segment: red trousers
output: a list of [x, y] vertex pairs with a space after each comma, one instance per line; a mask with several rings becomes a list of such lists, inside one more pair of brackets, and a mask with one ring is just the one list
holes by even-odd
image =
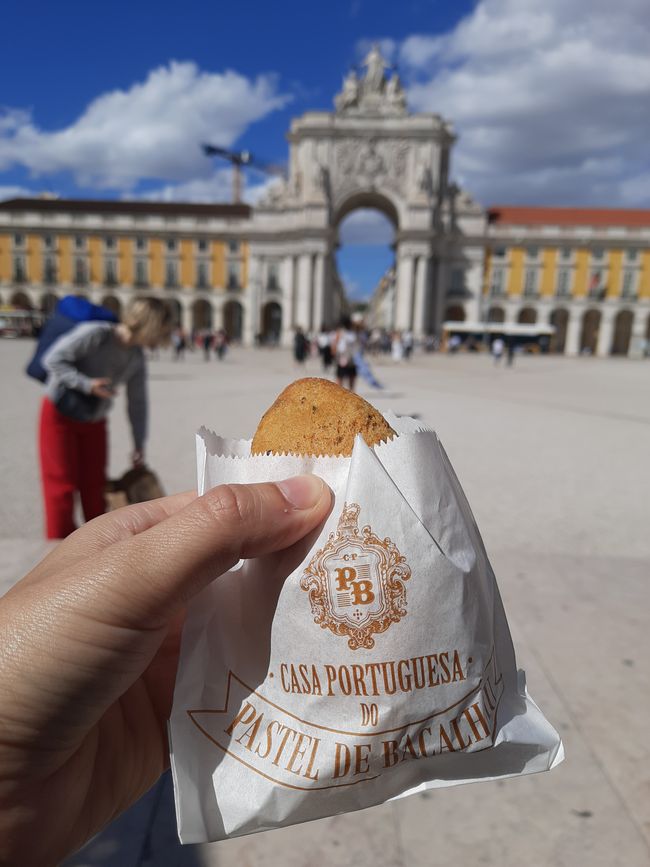
[[39, 431], [39, 445], [46, 525], [46, 535], [48, 539], [57, 539], [66, 537], [76, 529], [74, 521], [74, 494], [79, 491], [84, 516], [87, 521], [105, 512], [104, 492], [106, 480], [107, 440], [107, 428], [105, 420], [94, 422], [81, 422], [71, 419], [59, 412], [49, 399], [44, 397], [41, 408]]

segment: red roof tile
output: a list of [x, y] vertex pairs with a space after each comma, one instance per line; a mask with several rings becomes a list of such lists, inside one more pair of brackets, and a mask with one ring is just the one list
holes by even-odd
[[556, 225], [607, 226], [650, 227], [650, 210], [632, 209], [573, 208], [569, 207], [536, 207], [497, 205], [488, 209], [490, 223], [522, 225]]

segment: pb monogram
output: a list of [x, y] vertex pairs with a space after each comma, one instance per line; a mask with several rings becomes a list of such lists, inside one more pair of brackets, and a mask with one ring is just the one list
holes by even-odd
[[389, 538], [379, 539], [368, 525], [359, 530], [358, 521], [361, 506], [356, 504], [344, 505], [336, 532], [330, 534], [327, 544], [317, 552], [305, 570], [300, 583], [302, 589], [308, 591], [314, 622], [336, 634], [348, 637], [348, 645], [352, 650], [373, 648], [375, 634], [383, 632], [406, 615], [406, 590], [404, 582], [410, 578], [411, 570], [393, 542]]

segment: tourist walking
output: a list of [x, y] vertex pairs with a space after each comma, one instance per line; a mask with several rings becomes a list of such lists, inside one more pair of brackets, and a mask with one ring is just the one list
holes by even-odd
[[309, 352], [309, 342], [302, 328], [299, 325], [295, 330], [293, 348], [294, 360], [300, 365], [304, 364], [305, 361]]
[[319, 353], [321, 357], [323, 372], [328, 375], [333, 360], [332, 345], [332, 335], [329, 330], [323, 327], [317, 338], [317, 344]]
[[148, 405], [146, 391], [146, 364], [143, 349], [156, 347], [168, 339], [171, 328], [171, 314], [163, 301], [153, 298], [139, 298], [132, 303], [121, 323], [95, 322], [83, 323], [57, 340], [43, 357], [43, 365], [48, 373], [46, 394], [42, 402], [39, 427], [40, 462], [47, 538], [64, 538], [75, 530], [74, 515], [75, 493], [79, 494], [85, 519], [90, 520], [105, 511], [104, 495], [107, 455], [107, 418], [118, 385], [125, 384], [127, 389], [127, 407], [133, 438], [132, 465], [137, 466], [144, 462], [144, 448], [147, 432]]
[[184, 360], [184, 355], [187, 343], [184, 330], [180, 328], [176, 328], [172, 333], [172, 342], [174, 353], [174, 361]]
[[352, 323], [349, 317], [343, 317], [333, 339], [333, 351], [336, 362], [336, 373], [338, 384], [342, 386], [346, 383], [350, 391], [354, 391], [357, 372], [357, 367], [355, 361], [355, 354], [360, 350], [357, 336], [352, 327]]
[[491, 344], [491, 351], [495, 364], [497, 365], [500, 363], [504, 353], [505, 345], [504, 341], [501, 337], [497, 337]]
[[204, 353], [204, 361], [210, 361], [210, 356], [213, 343], [213, 336], [210, 330], [206, 330], [203, 334], [201, 340], [202, 345]]
[[224, 329], [219, 329], [216, 333], [214, 339], [214, 348], [216, 356], [219, 361], [223, 360], [227, 351], [228, 341], [226, 333]]

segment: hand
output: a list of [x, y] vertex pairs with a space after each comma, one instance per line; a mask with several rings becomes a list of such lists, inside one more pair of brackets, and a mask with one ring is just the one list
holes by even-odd
[[219, 486], [198, 499], [195, 494], [182, 494], [124, 508], [96, 519], [72, 534], [0, 601], [0, 864], [52, 865], [71, 853], [145, 793], [168, 766], [166, 722], [170, 712], [184, 608], [189, 599], [239, 560], [286, 550], [323, 522], [332, 503], [329, 488], [314, 475], [272, 484]]
[[95, 396], [104, 399], [109, 399], [113, 397], [115, 392], [112, 386], [112, 382], [110, 378], [98, 378], [91, 381], [91, 389], [90, 393]]
[[137, 468], [143, 466], [145, 462], [144, 451], [135, 449], [132, 453], [131, 457], [132, 467]]

